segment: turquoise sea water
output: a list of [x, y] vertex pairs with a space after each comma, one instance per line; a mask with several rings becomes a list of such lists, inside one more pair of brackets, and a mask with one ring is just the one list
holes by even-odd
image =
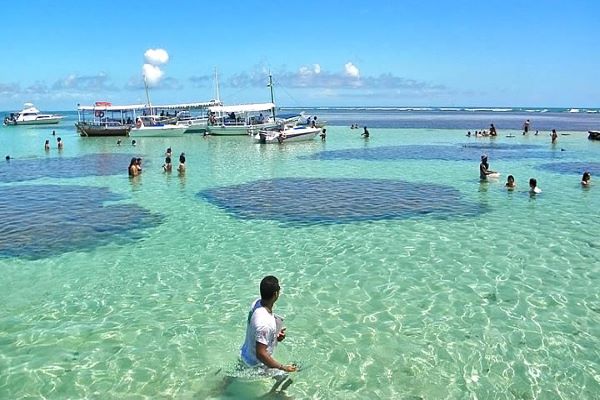
[[[0, 398], [177, 398], [256, 398], [269, 390], [269, 380], [239, 379], [225, 389], [220, 387], [226, 372], [233, 370], [245, 332], [246, 315], [263, 275], [275, 274], [284, 288], [274, 311], [284, 316], [288, 336], [275, 353], [277, 360], [302, 364], [286, 394], [291, 398], [498, 399], [594, 399], [600, 397], [600, 215], [600, 143], [588, 141], [586, 132], [563, 130], [557, 145], [551, 146], [548, 133], [507, 138], [504, 130], [496, 140], [467, 138], [463, 129], [373, 128], [368, 142], [360, 138], [360, 131], [341, 126], [329, 126], [327, 140], [283, 145], [256, 145], [248, 138], [200, 137], [139, 139], [134, 148], [127, 139], [118, 147], [114, 138], [79, 138], [69, 121], [53, 128], [0, 127], [0, 149], [14, 158], [0, 167], [0, 272]], [[187, 154], [186, 176], [161, 172], [166, 147], [172, 147], [175, 161], [180, 152]], [[502, 172], [500, 179], [481, 184], [478, 178], [479, 154], [490, 154], [490, 168]], [[144, 174], [131, 181], [125, 173], [131, 156], [143, 156]], [[593, 187], [583, 190], [579, 183], [582, 167], [592, 170]], [[535, 176], [543, 192], [533, 198], [527, 192], [527, 180]], [[517, 190], [508, 193], [503, 185], [508, 174], [516, 176]], [[52, 130], [66, 142], [61, 154], [56, 148]], [[42, 143], [50, 138], [53, 150], [45, 154]]]

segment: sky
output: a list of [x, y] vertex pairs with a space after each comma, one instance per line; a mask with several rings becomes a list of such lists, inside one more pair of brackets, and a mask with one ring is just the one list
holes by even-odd
[[148, 83], [151, 103], [162, 104], [208, 101], [215, 98], [215, 70], [218, 74], [220, 100], [227, 104], [269, 102], [268, 74], [272, 73], [276, 105], [291, 107], [332, 106], [427, 106], [600, 107], [600, 34], [596, 23], [600, 15], [600, 2], [594, 0], [546, 1], [524, 0], [448, 1], [408, 0], [334, 1], [254, 0], [207, 2], [203, 1], [143, 1], [29, 0], [10, 3], [0, 26], [0, 110], [20, 110], [24, 102], [33, 102], [42, 110], [68, 110], [100, 100], [119, 104], [145, 103], [144, 74]]

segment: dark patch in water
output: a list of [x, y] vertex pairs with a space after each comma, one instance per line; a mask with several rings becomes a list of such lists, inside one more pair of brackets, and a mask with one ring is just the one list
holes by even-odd
[[479, 161], [482, 153], [487, 154], [491, 160], [517, 160], [535, 158], [553, 159], [562, 156], [561, 152], [542, 149], [538, 146], [531, 145], [483, 144], [466, 144], [461, 146], [439, 145], [422, 145], [388, 146], [381, 147], [324, 151], [312, 155], [301, 157], [303, 159], [334, 160], [354, 160], [358, 159], [372, 161], [409, 160], [436, 160], [459, 161]]
[[87, 176], [102, 176], [120, 174], [127, 175], [127, 170], [130, 160], [135, 155], [118, 153], [114, 154], [110, 153], [103, 154], [90, 154], [77, 157], [61, 157], [26, 159], [12, 159], [9, 161], [0, 162], [0, 182], [18, 182], [48, 177], [51, 178], [73, 178]]
[[0, 187], [0, 257], [20, 257], [30, 259], [36, 259], [54, 256], [70, 251], [90, 249], [113, 242], [130, 242], [139, 238], [135, 230], [156, 226], [161, 223], [162, 217], [134, 204], [118, 204], [103, 206], [103, 202], [119, 200], [123, 197], [110, 192], [107, 188], [79, 186], [39, 185]]
[[558, 162], [556, 163], [548, 163], [540, 165], [537, 168], [563, 174], [577, 174], [582, 175], [586, 171], [590, 172], [592, 177], [600, 175], [600, 162]]
[[462, 201], [460, 192], [452, 187], [433, 184], [413, 183], [393, 180], [373, 179], [328, 179], [306, 178], [280, 178], [271, 180], [263, 180], [232, 186], [209, 189], [199, 192], [198, 196], [241, 219], [253, 219], [272, 220], [294, 225], [332, 224], [393, 219], [405, 219], [426, 216], [442, 218], [479, 215], [487, 210], [483, 206]]

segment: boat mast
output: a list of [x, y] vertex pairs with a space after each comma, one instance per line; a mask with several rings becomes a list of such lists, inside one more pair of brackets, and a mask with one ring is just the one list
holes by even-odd
[[218, 74], [216, 66], [215, 69], [215, 91], [216, 99], [217, 103], [220, 103], [219, 83], [218, 78]]
[[143, 76], [144, 80], [144, 83], [147, 100], [148, 107], [150, 108], [150, 113], [153, 114], [152, 109], [151, 103], [150, 101], [148, 87], [145, 73]]
[[[269, 73], [269, 82], [268, 86], [270, 87], [271, 101], [271, 103], [275, 104], [274, 103], [274, 96], [273, 87], [272, 76], [270, 72]], [[273, 118], [275, 121], [275, 107], [274, 105], [271, 111], [272, 111], [272, 113]]]

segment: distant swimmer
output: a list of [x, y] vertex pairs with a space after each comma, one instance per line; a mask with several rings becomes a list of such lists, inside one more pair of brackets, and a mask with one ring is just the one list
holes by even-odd
[[588, 187], [591, 183], [591, 174], [587, 171], [585, 171], [581, 179], [581, 185], [585, 187]]
[[324, 141], [326, 140], [326, 130], [327, 129], [323, 128], [321, 133], [320, 136], [321, 140]]
[[552, 129], [551, 138], [551, 143], [554, 144], [556, 143], [558, 135], [555, 129]]
[[480, 179], [483, 180], [487, 180], [488, 176], [492, 175], [496, 175], [499, 174], [495, 171], [489, 170], [488, 158], [486, 154], [481, 155], [481, 162], [479, 167], [480, 169]]
[[121, 139], [118, 139], [117, 142], [117, 146], [120, 146], [122, 142]]
[[513, 175], [508, 175], [506, 185], [505, 183], [505, 187], [509, 190], [514, 190], [515, 186], [516, 188], [516, 183]]
[[64, 143], [63, 143], [61, 138], [59, 136], [57, 139], [57, 148], [60, 150], [62, 150], [64, 146]]
[[493, 123], [491, 124], [490, 125], [490, 133], [489, 131], [490, 136], [497, 136], [497, 132], [495, 127]]
[[172, 167], [171, 158], [172, 157], [168, 156], [165, 159], [165, 164], [164, 162], [163, 168], [164, 172], [170, 172], [172, 171]]
[[177, 169], [180, 175], [182, 175], [185, 173], [186, 169], [186, 164], [185, 166], [186, 160], [185, 153], [181, 153], [179, 157], [179, 164], [178, 169]]
[[366, 126], [364, 126], [364, 130], [362, 134], [360, 135], [366, 139], [369, 138], [370, 134]]
[[132, 140], [131, 144], [133, 145], [131, 146], [136, 146], [137, 143], [135, 139], [133, 140]]
[[469, 130], [466, 135], [468, 137], [472, 136], [471, 135], [471, 133]]
[[542, 191], [537, 185], [537, 181], [534, 177], [529, 180], [530, 194], [538, 194], [542, 192]]
[[523, 135], [527, 134], [529, 132], [530, 124], [530, 120], [528, 119], [524, 122], [523, 127]]
[[46, 140], [44, 146], [45, 151], [49, 151], [50, 149], [50, 144], [49, 140]]

